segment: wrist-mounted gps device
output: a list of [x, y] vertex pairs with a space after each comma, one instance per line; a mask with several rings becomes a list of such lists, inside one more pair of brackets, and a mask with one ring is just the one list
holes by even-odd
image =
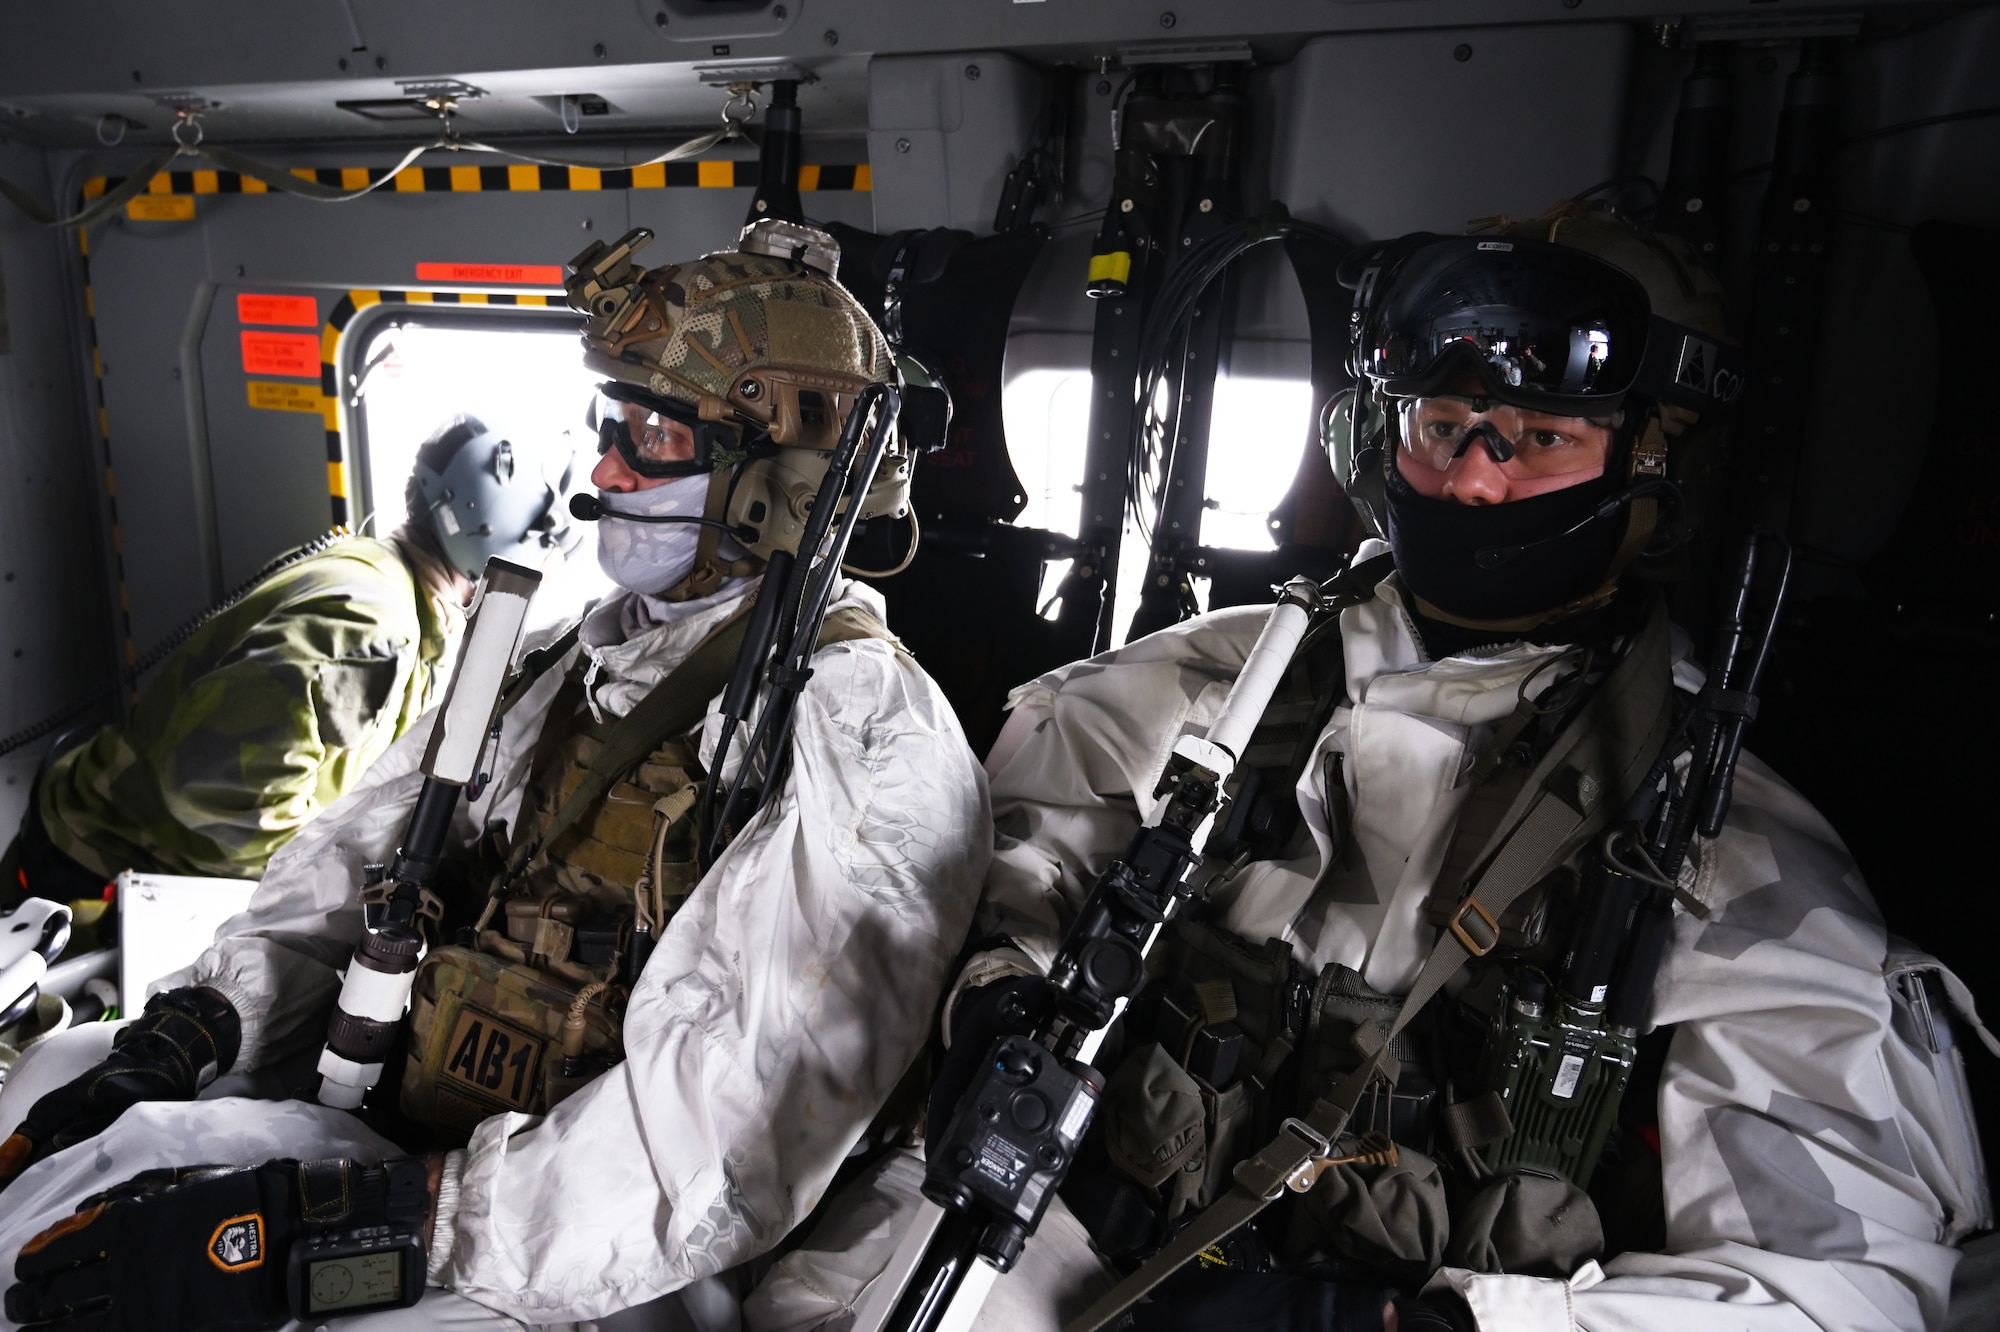
[[424, 1291], [427, 1269], [425, 1223], [429, 1210], [428, 1170], [424, 1158], [410, 1156], [367, 1167], [340, 1160], [305, 1163], [300, 1168], [302, 1224], [287, 1258], [286, 1291], [290, 1314], [301, 1320], [330, 1315], [343, 1316], [414, 1305]]

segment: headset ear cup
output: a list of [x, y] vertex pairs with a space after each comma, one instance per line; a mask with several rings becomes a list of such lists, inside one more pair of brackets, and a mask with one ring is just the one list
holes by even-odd
[[1349, 499], [1367, 534], [1382, 540], [1387, 540], [1385, 478], [1386, 461], [1382, 444], [1376, 444], [1364, 448], [1356, 454], [1353, 471], [1345, 486]]

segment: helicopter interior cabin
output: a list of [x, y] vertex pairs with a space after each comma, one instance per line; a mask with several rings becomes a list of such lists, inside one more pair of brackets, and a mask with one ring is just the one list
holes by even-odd
[[[438, 420], [467, 411], [574, 451], [578, 490], [598, 449], [564, 267], [591, 244], [651, 232], [650, 262], [726, 249], [759, 217], [811, 222], [839, 240], [839, 277], [897, 347], [933, 371], [951, 401], [914, 463], [908, 515], [862, 523], [847, 562], [886, 599], [889, 628], [943, 688], [976, 752], [992, 746], [1015, 685], [1211, 609], [1268, 601], [1290, 576], [1334, 573], [1364, 535], [1326, 404], [1351, 387], [1348, 257], [1367, 242], [1595, 206], [1691, 245], [1722, 280], [1748, 373], [1740, 410], [1698, 477], [1708, 508], [1669, 595], [1696, 652], [1707, 649], [1735, 543], [1754, 524], [1790, 539], [1792, 582], [1748, 745], [1823, 811], [1854, 853], [1892, 929], [1939, 954], [2000, 1017], [1992, 880], [2000, 593], [2000, 430], [1987, 403], [2000, 268], [2000, 6], [1934, 0], [884, 0], [316, 0], [311, 4], [74, 2], [10, 8], [0, 60], [0, 728], [0, 827], [12, 830], [55, 737], [119, 715], [163, 641], [286, 551], [340, 526], [382, 534], [400, 521], [415, 448]], [[531, 612], [551, 624], [605, 592], [588, 527]], [[1966, 1054], [1994, 1161], [2000, 1074], [1976, 1043]]]

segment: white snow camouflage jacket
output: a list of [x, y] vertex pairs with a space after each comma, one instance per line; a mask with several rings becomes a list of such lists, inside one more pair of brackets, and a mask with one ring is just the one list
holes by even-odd
[[[1658, 985], [1653, 1021], [1676, 1026], [1658, 1101], [1667, 1213], [1667, 1253], [1621, 1255], [1560, 1280], [1447, 1270], [1436, 1279], [1464, 1293], [1485, 1332], [1679, 1332], [1699, 1326], [1755, 1332], [1925, 1328], [1941, 1321], [1959, 1239], [1984, 1203], [1972, 1195], [1965, 1134], [1915, 1040], [1906, 1001], [1884, 980], [1889, 941], [1874, 904], [1837, 835], [1799, 795], [1746, 754], [1728, 823], [1715, 843], [1701, 845], [1694, 890], [1711, 911], [1706, 921], [1682, 910]], [[1420, 916], [1466, 792], [1454, 785], [1534, 668], [1559, 649], [1517, 645], [1490, 657], [1425, 661], [1392, 579], [1342, 617], [1349, 699], [1327, 727], [1297, 789], [1316, 846], [1302, 860], [1253, 864], [1237, 881], [1221, 924], [1252, 941], [1282, 937], [1305, 966], [1345, 963], [1383, 993], [1405, 993], [1436, 937]], [[1207, 729], [1267, 615], [1248, 607], [1209, 614], [1023, 686], [989, 762], [999, 842], [974, 937], [1007, 936], [1020, 946], [975, 957], [955, 992], [1015, 972], [1045, 970], [1061, 933], [1098, 871], [1128, 846], [1177, 737]], [[1344, 771], [1359, 863], [1319, 879], [1330, 844], [1323, 781]], [[1676, 683], [1698, 688], [1699, 672], [1680, 665]]]
[[[630, 1001], [623, 1031], [627, 1060], [540, 1118], [515, 1114], [489, 1118], [448, 1162], [431, 1262], [431, 1279], [531, 1325], [590, 1318], [639, 1303], [764, 1252], [804, 1218], [920, 1049], [965, 934], [992, 849], [985, 779], [943, 694], [912, 660], [881, 639], [823, 647], [798, 705], [791, 774], [783, 791], [729, 847], [666, 928]], [[230, 998], [244, 1020], [239, 1072], [322, 1042], [339, 975], [362, 925], [354, 896], [363, 864], [389, 860], [419, 789], [427, 723], [403, 738], [350, 794], [275, 857], [247, 912], [228, 923], [194, 967], [155, 986], [210, 985]], [[599, 608], [586, 624], [590, 700], [607, 717], [622, 716], [739, 605], [741, 590], [686, 618], [616, 643], [617, 601]], [[494, 818], [512, 823], [528, 777], [528, 758], [564, 671], [552, 668], [507, 717], [492, 787], [457, 819], [466, 838]], [[884, 613], [873, 591], [851, 581], [838, 586], [834, 602]], [[711, 712], [705, 749], [717, 738]]]

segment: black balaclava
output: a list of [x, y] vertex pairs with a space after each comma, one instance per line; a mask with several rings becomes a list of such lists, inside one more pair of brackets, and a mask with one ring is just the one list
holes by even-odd
[[[1452, 618], [1482, 622], [1520, 621], [1589, 597], [1605, 583], [1630, 521], [1630, 505], [1620, 505], [1610, 516], [1592, 519], [1595, 508], [1623, 488], [1626, 448], [1614, 445], [1602, 476], [1550, 493], [1499, 504], [1471, 505], [1419, 495], [1402, 474], [1397, 461], [1400, 448], [1392, 432], [1385, 449], [1385, 524], [1399, 575], [1412, 593]], [[1482, 567], [1478, 555], [1486, 551], [1492, 567]]]

